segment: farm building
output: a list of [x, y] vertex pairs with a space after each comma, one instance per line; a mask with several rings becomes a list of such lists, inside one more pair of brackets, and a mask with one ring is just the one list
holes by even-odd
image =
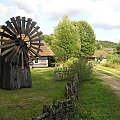
[[45, 45], [40, 47], [41, 51], [40, 50], [38, 54], [41, 56], [40, 58], [36, 57], [36, 60], [33, 60], [33, 63], [30, 64], [30, 67], [33, 68], [47, 67], [52, 66], [52, 60], [55, 54], [53, 52], [44, 42], [43, 44]]
[[100, 61], [100, 63], [102, 63], [106, 62], [106, 58], [108, 54], [108, 53], [103, 50], [96, 50], [94, 54], [90, 57], [89, 56], [89, 60], [96, 61]]

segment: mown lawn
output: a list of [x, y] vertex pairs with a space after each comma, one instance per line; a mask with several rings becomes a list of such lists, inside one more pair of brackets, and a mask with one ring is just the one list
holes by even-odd
[[0, 89], [0, 119], [3, 120], [31, 120], [31, 118], [41, 113], [41, 111], [44, 103], [45, 104], [52, 104], [52, 101], [57, 99], [61, 99], [63, 96], [64, 86], [65, 86], [67, 81], [61, 82], [54, 81], [53, 76], [53, 68], [43, 68], [41, 69], [32, 69], [31, 71], [33, 83], [32, 88], [26, 88], [15, 90], [4, 90]]
[[109, 87], [104, 84], [103, 85], [103, 81], [97, 78], [93, 78], [95, 79], [90, 81], [86, 81], [82, 83], [81, 82], [80, 92], [80, 96], [77, 108], [77, 113], [76, 120], [120, 120], [120, 98], [114, 93], [113, 92]]

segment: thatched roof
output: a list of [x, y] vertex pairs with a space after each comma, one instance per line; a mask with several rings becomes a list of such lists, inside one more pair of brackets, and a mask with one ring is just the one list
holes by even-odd
[[105, 57], [109, 54], [108, 53], [102, 50], [96, 50], [93, 56], [92, 54], [92, 57], [102, 57], [107, 58]]
[[53, 51], [44, 43], [43, 42], [44, 46], [42, 46], [39, 48], [43, 51], [41, 52], [42, 51], [39, 52], [40, 56], [54, 56], [55, 55]]

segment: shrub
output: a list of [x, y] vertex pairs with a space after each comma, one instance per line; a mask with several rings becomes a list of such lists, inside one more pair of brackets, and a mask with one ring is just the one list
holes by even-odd
[[83, 59], [79, 59], [75, 61], [74, 62], [70, 67], [71, 71], [72, 71], [70, 76], [73, 77], [76, 75], [78, 76], [79, 80], [83, 81], [84, 80], [88, 80], [92, 79], [93, 75], [92, 65], [85, 60]]

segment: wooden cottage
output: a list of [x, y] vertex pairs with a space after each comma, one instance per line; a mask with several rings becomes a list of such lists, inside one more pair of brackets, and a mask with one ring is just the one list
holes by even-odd
[[108, 53], [106, 51], [102, 50], [96, 50], [92, 56], [90, 57], [89, 58], [90, 61], [100, 61], [98, 62], [102, 63], [106, 62], [106, 60]]
[[54, 55], [53, 51], [44, 43], [43, 42], [44, 46], [41, 46], [40, 49], [41, 49], [38, 54], [41, 56], [40, 58], [36, 57], [36, 60], [33, 60], [33, 63], [30, 64], [31, 69], [32, 68], [36, 68], [47, 67], [51, 66], [52, 62], [52, 60], [55, 54]]

